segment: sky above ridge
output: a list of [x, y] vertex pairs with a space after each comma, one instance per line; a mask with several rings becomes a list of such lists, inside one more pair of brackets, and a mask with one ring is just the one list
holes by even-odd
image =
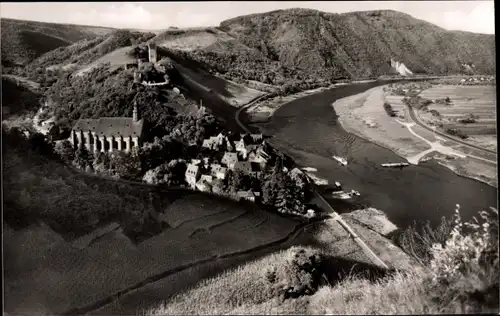
[[281, 9], [296, 8], [308, 8], [333, 13], [342, 13], [356, 11], [391, 9], [409, 14], [416, 18], [424, 20], [449, 30], [457, 30], [489, 34], [494, 34], [494, 1], [458, 1], [312, 1], [246, 1], [188, 2], [38, 2], [0, 3], [0, 17], [47, 22], [78, 24], [124, 28], [159, 30], [173, 26], [181, 27], [217, 26], [223, 20], [246, 14], [259, 13]]

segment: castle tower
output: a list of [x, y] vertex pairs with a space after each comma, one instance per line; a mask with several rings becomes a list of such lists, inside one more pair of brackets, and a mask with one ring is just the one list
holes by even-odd
[[157, 51], [156, 44], [152, 43], [150, 43], [149, 45], [148, 43], [149, 57], [149, 62], [152, 63], [156, 63], [157, 61]]
[[139, 72], [135, 71], [134, 72], [134, 81], [135, 83], [139, 83], [141, 78], [141, 74]]
[[137, 103], [138, 102], [134, 101], [133, 117], [133, 121], [136, 122], [140, 121], [139, 120], [139, 116], [138, 112]]

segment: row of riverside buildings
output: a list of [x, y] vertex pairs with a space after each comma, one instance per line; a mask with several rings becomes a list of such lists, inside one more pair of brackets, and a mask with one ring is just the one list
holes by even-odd
[[[271, 156], [265, 149], [265, 141], [262, 134], [241, 134], [239, 140], [232, 142], [225, 134], [221, 133], [218, 135], [204, 140], [202, 147], [209, 150], [216, 151], [220, 150], [224, 147], [225, 151], [220, 161], [212, 161], [210, 164], [208, 157], [201, 159], [193, 159], [187, 166], [185, 174], [185, 180], [191, 189], [195, 189], [206, 192], [212, 192], [216, 194], [221, 194], [222, 182], [226, 177], [229, 170], [236, 171], [240, 171], [244, 174], [258, 178], [265, 169]], [[254, 201], [260, 197], [261, 192], [251, 191], [238, 191], [236, 194], [238, 199], [242, 199]]]

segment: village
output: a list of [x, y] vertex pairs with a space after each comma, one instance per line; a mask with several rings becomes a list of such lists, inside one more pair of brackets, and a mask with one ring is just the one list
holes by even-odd
[[[266, 151], [266, 144], [262, 134], [241, 134], [239, 140], [235, 141], [231, 141], [229, 137], [222, 132], [217, 135], [204, 140], [202, 147], [202, 153], [208, 153], [201, 159], [192, 159], [188, 165], [185, 174], [185, 180], [190, 188], [205, 192], [210, 192], [220, 195], [224, 194], [220, 188], [229, 171], [240, 172], [244, 175], [255, 178], [259, 178], [265, 169], [270, 158], [270, 152]], [[236, 198], [248, 200], [254, 202], [259, 200], [262, 192], [251, 190], [246, 191], [236, 191]]]
[[[33, 120], [35, 131], [45, 136], [60, 158], [70, 167], [83, 172], [123, 180], [129, 180], [170, 187], [179, 187], [221, 196], [238, 201], [244, 200], [264, 205], [283, 213], [311, 216], [311, 212], [305, 210], [309, 189], [307, 176], [298, 168], [283, 164], [284, 157], [277, 165], [278, 153], [267, 143], [263, 134], [238, 134], [224, 129], [216, 123], [205, 123], [197, 124], [207, 117], [213, 117], [202, 104], [196, 105], [197, 112], [186, 116], [177, 114], [175, 125], [164, 135], [155, 135], [151, 133], [152, 122], [144, 116], [144, 111], [148, 111], [148, 105], [134, 98], [132, 116], [101, 116], [94, 118], [78, 118], [69, 130], [64, 130], [59, 126], [55, 125], [52, 116], [47, 119], [41, 117], [48, 105], [43, 104]], [[170, 90], [179, 95], [181, 91], [170, 82], [165, 67], [161, 67], [169, 58], [162, 58], [159, 63], [155, 45], [149, 45], [142, 51], [144, 55], [126, 63], [124, 68], [129, 71], [136, 86], [143, 86], [149, 91], [152, 85], [168, 83], [166, 87], [156, 88]], [[141, 71], [133, 69], [140, 65], [147, 67]], [[205, 133], [203, 125], [211, 131]], [[24, 130], [27, 137], [32, 133]], [[142, 76], [147, 78], [140, 82]]]

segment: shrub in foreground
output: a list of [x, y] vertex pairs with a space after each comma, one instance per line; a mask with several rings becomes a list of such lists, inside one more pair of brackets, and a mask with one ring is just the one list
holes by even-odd
[[309, 247], [293, 247], [287, 250], [272, 254], [253, 262], [249, 263], [210, 279], [203, 281], [198, 285], [184, 293], [178, 295], [161, 305], [144, 313], [150, 315], [225, 314], [246, 313], [263, 309], [269, 311], [278, 312], [282, 311], [283, 300], [286, 296], [285, 304], [293, 304], [297, 299], [291, 298], [314, 293], [322, 275], [320, 269], [322, 258], [317, 250]]

